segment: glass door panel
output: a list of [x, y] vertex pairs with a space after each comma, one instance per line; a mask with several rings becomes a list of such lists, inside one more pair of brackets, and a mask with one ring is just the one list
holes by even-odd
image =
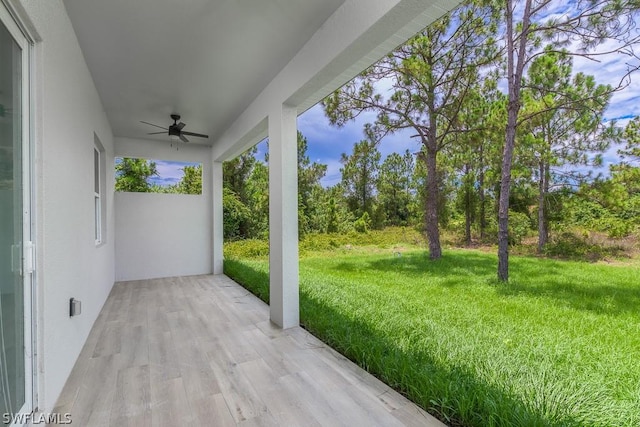
[[21, 412], [26, 401], [25, 326], [25, 281], [23, 277], [23, 183], [22, 86], [22, 50], [4, 25], [0, 20], [0, 383], [0, 414]]

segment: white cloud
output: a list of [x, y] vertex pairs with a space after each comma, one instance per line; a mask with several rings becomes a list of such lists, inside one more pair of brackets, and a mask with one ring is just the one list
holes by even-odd
[[332, 140], [349, 138], [356, 142], [364, 138], [363, 130], [363, 124], [369, 122], [375, 121], [375, 113], [368, 112], [360, 115], [356, 120], [347, 122], [344, 126], [340, 127], [334, 126], [330, 124], [328, 119], [325, 115], [323, 108], [320, 104], [317, 104], [302, 115], [298, 117], [298, 128], [310, 142], [317, 140], [328, 142]]
[[[632, 74], [630, 80], [622, 81], [632, 64], [633, 58], [621, 52], [614, 51], [621, 46], [617, 40], [607, 39], [596, 47], [593, 52], [610, 53], [594, 55], [589, 57], [577, 55], [573, 57], [573, 73], [581, 72], [594, 77], [597, 84], [609, 85], [615, 88], [624, 83], [625, 87], [612, 95], [605, 117], [610, 120], [625, 116], [635, 116], [640, 115], [640, 79], [637, 74]], [[568, 51], [579, 52], [580, 45], [577, 41], [568, 46]]]
[[381, 143], [379, 149], [382, 155], [382, 159], [392, 153], [402, 153], [407, 149], [413, 153], [419, 151], [421, 147], [421, 143], [419, 139], [410, 137], [416, 133], [413, 129], [405, 129], [387, 136]]
[[342, 165], [339, 160], [334, 158], [328, 158], [326, 159], [320, 159], [320, 163], [327, 165], [327, 171], [325, 177], [321, 180], [322, 186], [327, 187], [332, 186], [338, 184], [341, 180], [341, 176], [340, 169]]
[[156, 163], [156, 169], [159, 175], [151, 178], [152, 181], [160, 185], [166, 186], [176, 184], [180, 181], [184, 174], [182, 169], [186, 166], [193, 166], [198, 165], [198, 163], [157, 160], [151, 160]]
[[[631, 79], [629, 86], [613, 94], [608, 107], [605, 113], [605, 122], [615, 120], [616, 126], [622, 128], [626, 126], [632, 118], [640, 115], [640, 79]], [[608, 70], [620, 69], [619, 65], [609, 64], [602, 64], [604, 72], [600, 71], [593, 74], [597, 83], [617, 84], [622, 73], [609, 73]], [[620, 158], [616, 151], [620, 148], [618, 145], [612, 145], [603, 155], [603, 166], [600, 168], [594, 168], [594, 172], [600, 172], [608, 176], [609, 165], [618, 163]]]

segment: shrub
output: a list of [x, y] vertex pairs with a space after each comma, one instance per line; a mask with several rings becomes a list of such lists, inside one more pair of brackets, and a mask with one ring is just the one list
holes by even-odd
[[524, 238], [528, 235], [531, 229], [531, 221], [529, 217], [525, 214], [520, 212], [509, 211], [509, 244], [514, 245], [520, 244]]
[[611, 216], [606, 217], [602, 218], [596, 223], [594, 228], [597, 230], [603, 231], [607, 233], [609, 237], [614, 238], [619, 238], [627, 236], [633, 231], [633, 223], [630, 221]]
[[624, 248], [616, 244], [609, 244], [603, 241], [598, 242], [587, 232], [580, 232], [564, 231], [556, 236], [552, 236], [550, 242], [544, 248], [545, 255], [550, 256], [568, 259], [595, 261], [603, 259], [609, 256], [620, 256], [625, 252]]
[[367, 233], [369, 230], [371, 226], [371, 220], [369, 214], [365, 211], [360, 218], [355, 221], [354, 223], [354, 227], [357, 232], [362, 233]]
[[[519, 245], [525, 237], [529, 235], [532, 229], [532, 223], [530, 218], [524, 213], [510, 210], [509, 213], [509, 245]], [[487, 228], [486, 230], [487, 240], [492, 243], [497, 243], [498, 227], [498, 223], [497, 218], [492, 216], [487, 218]]]
[[326, 233], [312, 233], [307, 235], [300, 241], [299, 248], [300, 252], [303, 253], [311, 251], [326, 251], [335, 249], [346, 244], [345, 235], [334, 233], [324, 234]]
[[248, 220], [251, 216], [250, 210], [246, 207], [235, 193], [231, 189], [223, 188], [223, 209], [224, 237], [227, 239], [232, 239], [240, 237], [240, 225]]
[[[339, 248], [343, 248], [349, 245], [356, 247], [361, 246], [376, 246], [385, 248], [399, 245], [416, 246], [424, 246], [424, 236], [414, 228], [406, 227], [388, 227], [382, 230], [373, 230], [366, 233], [358, 233], [354, 231], [346, 233], [311, 233], [302, 237], [299, 243], [299, 250], [301, 254], [311, 252], [334, 251]], [[268, 240], [248, 239], [247, 240], [227, 241], [224, 246], [224, 254], [226, 259], [247, 259], [265, 257], [269, 255], [269, 245]]]
[[448, 221], [448, 226], [445, 228], [462, 236], [464, 234], [465, 226], [465, 216], [460, 212], [454, 212]]
[[247, 239], [224, 244], [224, 254], [225, 258], [238, 259], [252, 258], [265, 257], [269, 255], [269, 243], [267, 240]]

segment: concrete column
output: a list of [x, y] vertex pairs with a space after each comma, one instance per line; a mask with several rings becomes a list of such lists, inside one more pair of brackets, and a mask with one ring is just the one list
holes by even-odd
[[212, 230], [212, 274], [223, 274], [223, 171], [222, 162], [213, 161], [212, 166], [212, 201], [213, 205], [212, 210], [212, 219], [213, 223]]
[[297, 175], [297, 109], [286, 105], [279, 105], [270, 109], [268, 124], [269, 130], [269, 230], [270, 256], [269, 260], [270, 274], [270, 317], [272, 322], [284, 329], [299, 326], [299, 277], [298, 254], [298, 212]]

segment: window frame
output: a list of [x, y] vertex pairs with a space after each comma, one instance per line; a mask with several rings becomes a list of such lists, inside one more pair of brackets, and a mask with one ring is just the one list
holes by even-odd
[[23, 278], [23, 295], [24, 311], [22, 318], [23, 337], [22, 348], [18, 351], [24, 355], [24, 401], [22, 407], [17, 410], [18, 414], [30, 414], [37, 405], [37, 392], [38, 376], [36, 350], [38, 346], [37, 333], [36, 268], [35, 247], [33, 241], [35, 237], [35, 209], [36, 205], [34, 179], [35, 160], [34, 123], [35, 94], [32, 75], [35, 61], [34, 45], [38, 38], [34, 28], [24, 25], [29, 21], [27, 16], [17, 12], [11, 3], [0, 0], [0, 25], [4, 27], [20, 49], [21, 65], [19, 90], [21, 94], [20, 126], [22, 135], [20, 162], [22, 169], [22, 240], [17, 250], [18, 271]]
[[95, 244], [99, 245], [103, 243], [102, 234], [102, 210], [101, 177], [101, 163], [102, 155], [98, 147], [94, 145], [93, 149], [94, 171], [94, 232]]
[[106, 206], [107, 201], [106, 192], [106, 156], [104, 147], [96, 134], [94, 132], [94, 142], [92, 155], [94, 180], [93, 178], [94, 232], [94, 239], [96, 247], [106, 244], [107, 239], [106, 218], [107, 207]]

